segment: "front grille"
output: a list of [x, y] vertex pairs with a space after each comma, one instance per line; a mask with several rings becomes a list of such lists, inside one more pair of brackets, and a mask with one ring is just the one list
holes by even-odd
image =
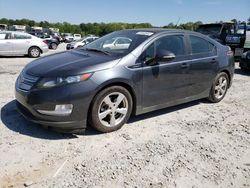
[[38, 80], [40, 78], [29, 74], [28, 74], [24, 71], [23, 71], [20, 75], [18, 79], [18, 88], [24, 91], [29, 91]]

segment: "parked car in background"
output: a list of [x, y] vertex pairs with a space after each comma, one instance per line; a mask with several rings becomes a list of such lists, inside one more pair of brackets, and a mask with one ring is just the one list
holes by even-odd
[[132, 41], [131, 39], [124, 37], [116, 37], [118, 38], [113, 38], [107, 41], [106, 40], [103, 46], [103, 48], [108, 49], [127, 49]]
[[43, 41], [48, 45], [49, 49], [51, 49], [56, 50], [58, 46], [60, 43], [58, 40], [58, 39], [51, 37], [46, 39], [45, 37]]
[[[233, 54], [229, 47], [225, 46], [206, 36], [195, 32], [180, 30], [150, 29], [134, 29], [113, 32], [90, 43], [83, 47], [38, 59], [26, 65], [16, 81], [15, 94], [19, 111], [26, 118], [36, 123], [61, 131], [78, 133], [87, 128], [87, 122], [101, 132], [110, 132], [121, 128], [128, 120], [131, 114], [140, 114], [159, 109], [203, 98], [207, 98], [214, 103], [223, 99], [232, 83], [234, 71], [234, 61]], [[105, 45], [116, 39], [126, 39], [126, 47], [107, 49]]]
[[0, 24], [0, 31], [4, 31], [8, 29], [8, 25], [6, 24]]
[[22, 32], [10, 31], [2, 31], [4, 32], [0, 32], [0, 55], [8, 56], [19, 55], [29, 55], [29, 56], [34, 58], [39, 57], [41, 53], [44, 53], [48, 51], [48, 44], [44, 43], [42, 39], [38, 38], [27, 33]]
[[53, 49], [53, 50], [57, 49], [57, 48], [60, 43], [60, 42], [57, 37], [45, 34], [46, 33], [41, 32], [35, 33], [37, 32], [30, 32], [28, 33], [34, 36], [36, 36], [42, 39], [43, 39], [44, 42], [48, 45], [49, 49]]
[[246, 51], [248, 52], [243, 53], [243, 55], [242, 55], [240, 60], [240, 64], [239, 64], [241, 69], [244, 70], [250, 70], [250, 51]]
[[79, 40], [81, 39], [81, 35], [79, 34], [75, 34], [73, 35], [74, 37], [74, 41]]
[[63, 43], [64, 42], [68, 43], [73, 41], [74, 39], [74, 35], [73, 37], [72, 33], [63, 33], [63, 37], [62, 35], [63, 39]]
[[58, 42], [59, 45], [62, 41], [63, 40], [59, 33], [54, 33], [53, 32], [52, 37], [55, 38]]
[[208, 36], [214, 39], [222, 44], [230, 46], [233, 52], [236, 59], [239, 59], [244, 52], [246, 51], [245, 47], [244, 47], [246, 39], [246, 24], [244, 23], [236, 23], [238, 24], [231, 22], [225, 22], [223, 23], [203, 24], [198, 27], [196, 31]]
[[208, 36], [225, 45], [226, 43], [226, 38], [228, 34], [232, 34], [233, 33], [235, 28], [234, 27], [234, 23], [228, 22], [229, 23], [225, 22], [226, 23], [217, 23], [205, 24], [199, 25], [196, 31]]
[[99, 38], [100, 37], [93, 36], [89, 36], [87, 37], [81, 38], [80, 40], [72, 42], [66, 45], [66, 49], [68, 50], [76, 48], [78, 48], [82, 47], [87, 44], [90, 43]]

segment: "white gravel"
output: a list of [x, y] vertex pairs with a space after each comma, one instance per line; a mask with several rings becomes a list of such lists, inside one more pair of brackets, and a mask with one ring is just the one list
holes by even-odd
[[[228, 187], [250, 187], [250, 73], [244, 73], [237, 66], [233, 84], [223, 101], [217, 104], [212, 104], [204, 100], [197, 101], [131, 118], [129, 122], [121, 130], [107, 134], [100, 134], [92, 129], [87, 130], [85, 135], [70, 135], [57, 133], [46, 130], [37, 125], [26, 121], [17, 112], [14, 102], [14, 83], [23, 66], [33, 60], [27, 57], [0, 57], [0, 105], [1, 111], [0, 134], [0, 187], [109, 187], [175, 187], [182, 188], [219, 187], [223, 188]], [[65, 44], [61, 44], [57, 52], [65, 49]]]

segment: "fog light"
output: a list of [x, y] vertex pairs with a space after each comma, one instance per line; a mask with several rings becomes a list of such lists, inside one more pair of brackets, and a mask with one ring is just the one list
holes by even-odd
[[48, 110], [36, 110], [40, 113], [45, 115], [58, 116], [67, 116], [71, 114], [73, 109], [73, 105], [71, 104], [64, 104], [62, 105], [57, 105], [55, 106], [55, 110], [50, 111]]

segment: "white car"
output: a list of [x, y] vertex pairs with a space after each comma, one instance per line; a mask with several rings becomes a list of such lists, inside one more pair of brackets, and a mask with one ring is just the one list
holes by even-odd
[[29, 56], [34, 58], [39, 57], [41, 53], [44, 53], [49, 51], [48, 49], [48, 45], [41, 39], [31, 35], [27, 33], [12, 31], [2, 31], [4, 32], [0, 32], [0, 55], [5, 56], [24, 55], [29, 55]]
[[73, 35], [74, 37], [74, 41], [80, 40], [81, 39], [81, 35], [79, 34], [75, 34]]
[[80, 40], [73, 42], [72, 42], [68, 44], [67, 43], [66, 49], [68, 50], [76, 48], [82, 47], [87, 44], [99, 38], [100, 37], [93, 36], [89, 36], [87, 37], [81, 38]]
[[119, 37], [117, 38], [113, 38], [112, 40], [108, 41], [107, 42], [103, 44], [103, 48], [106, 49], [104, 48], [109, 49], [115, 49], [119, 50], [124, 49], [128, 49], [132, 40], [128, 38], [124, 37]]
[[63, 33], [64, 42], [68, 43], [66, 42], [72, 42], [74, 39], [74, 35], [73, 37], [72, 33]]

